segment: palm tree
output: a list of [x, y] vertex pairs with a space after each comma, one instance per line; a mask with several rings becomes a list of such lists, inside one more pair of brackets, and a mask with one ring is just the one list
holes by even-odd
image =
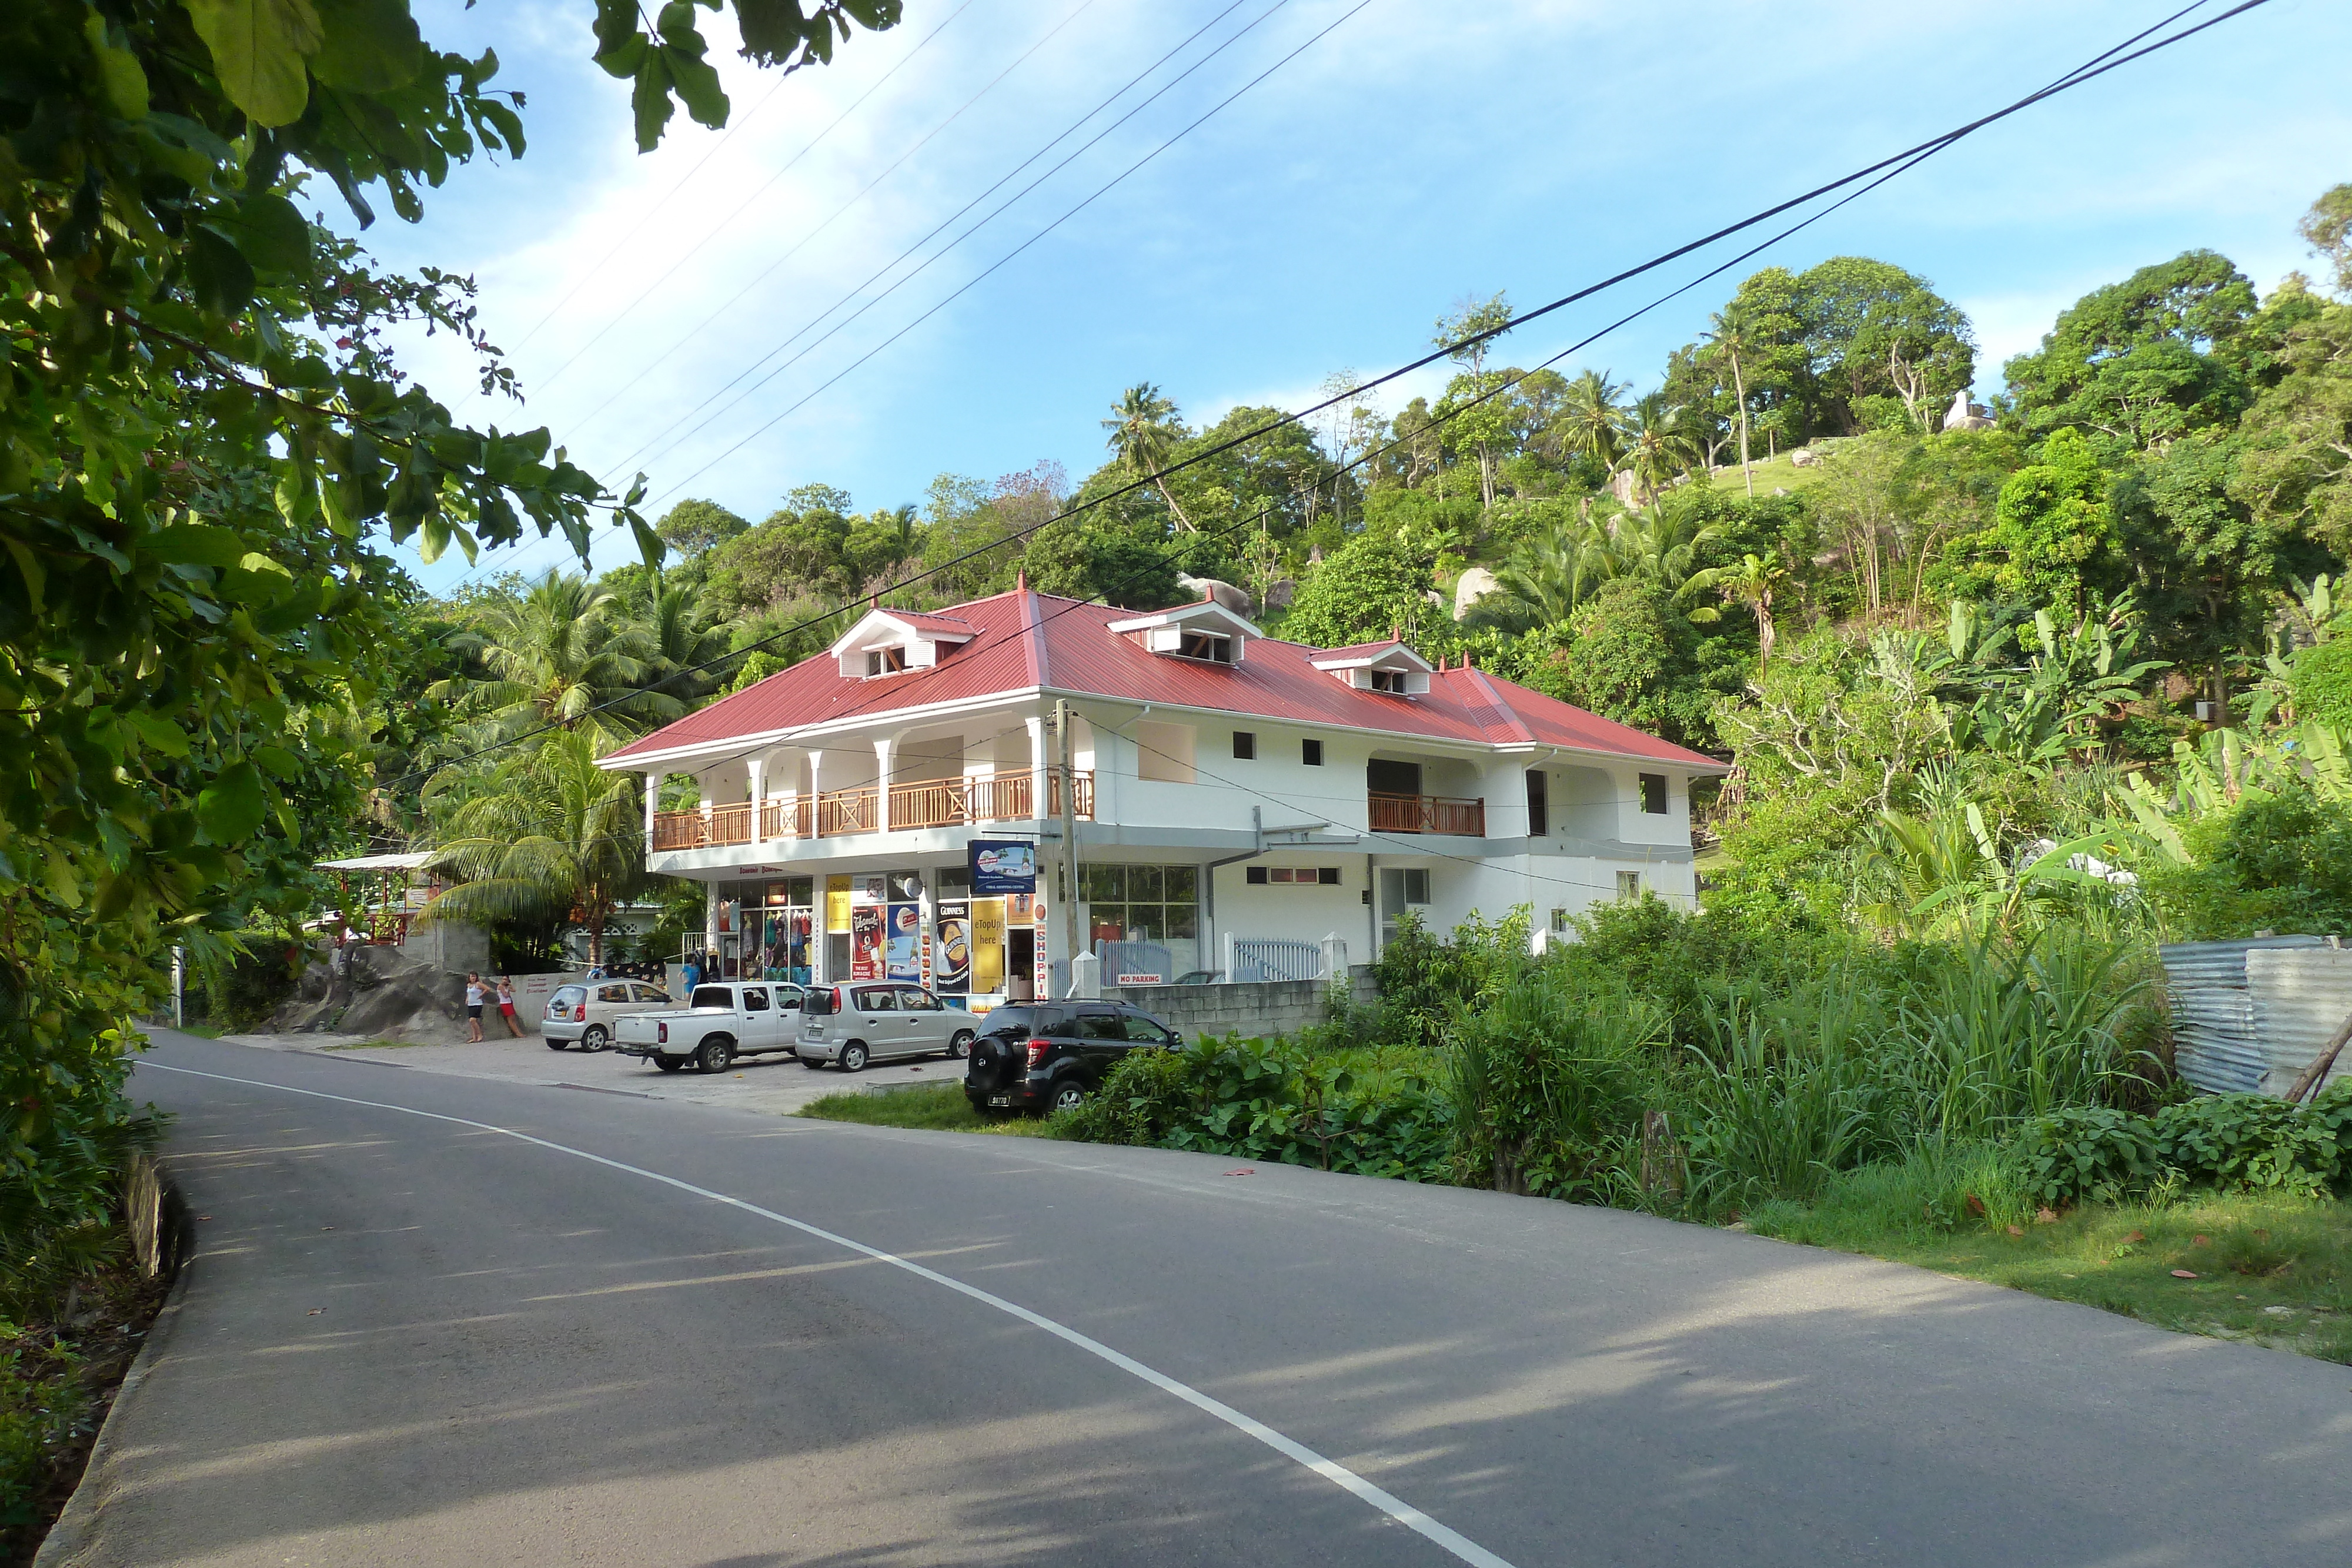
[[[1774, 550], [1762, 555], [1746, 554], [1738, 564], [1711, 569], [1694, 574], [1684, 585], [1685, 593], [1710, 591], [1718, 591], [1727, 601], [1747, 607], [1756, 621], [1759, 643], [1759, 672], [1768, 663], [1777, 635], [1771, 609], [1775, 592], [1789, 575]], [[1703, 622], [1717, 619], [1717, 612], [1708, 608], [1692, 612], [1691, 620]]]
[[1618, 572], [1606, 531], [1588, 517], [1576, 525], [1549, 529], [1521, 543], [1496, 572], [1498, 608], [1513, 607], [1534, 616], [1541, 624], [1555, 625], [1562, 622], [1603, 583]]
[[619, 606], [628, 631], [635, 634], [643, 653], [648, 688], [692, 704], [723, 685], [728, 674], [698, 668], [724, 656], [730, 649], [734, 624], [711, 620], [699, 596], [659, 574], [642, 578]]
[[1753, 356], [1754, 346], [1749, 338], [1721, 311], [1711, 317], [1710, 330], [1704, 335], [1709, 343], [1709, 357], [1719, 357], [1727, 362], [1735, 383], [1742, 468], [1748, 498], [1754, 495], [1749, 442], [1748, 411], [1745, 397], [1743, 361]]
[[1607, 370], [1597, 372], [1588, 370], [1569, 382], [1562, 399], [1563, 410], [1560, 419], [1565, 444], [1572, 453], [1590, 455], [1612, 476], [1618, 466], [1626, 426], [1626, 411], [1622, 401], [1631, 383], [1612, 383]]
[[1615, 574], [1644, 578], [1678, 595], [1693, 574], [1698, 549], [1718, 538], [1721, 530], [1713, 525], [1701, 525], [1693, 508], [1683, 508], [1673, 516], [1654, 503], [1640, 512], [1619, 516], [1607, 549]]
[[603, 962], [604, 933], [617, 907], [638, 890], [646, 879], [638, 778], [597, 768], [600, 747], [585, 730], [553, 735], [535, 750], [509, 754], [486, 782], [488, 787], [456, 806], [425, 869], [458, 880], [425, 906], [424, 920], [457, 919], [482, 925], [516, 922], [581, 925], [587, 931], [591, 966]]
[[1182, 427], [1175, 423], [1176, 405], [1147, 382], [1128, 389], [1114, 408], [1114, 417], [1100, 423], [1111, 434], [1107, 444], [1113, 450], [1123, 468], [1134, 477], [1151, 479], [1182, 530], [1194, 531], [1194, 526], [1167, 486], [1163, 472]]
[[461, 717], [476, 720], [485, 738], [502, 740], [551, 726], [584, 730], [606, 741], [631, 736], [688, 711], [680, 697], [653, 688], [658, 677], [648, 656], [655, 649], [644, 628], [633, 624], [612, 591], [586, 578], [551, 570], [521, 597], [496, 600], [447, 643], [482, 674], [454, 676], [427, 687], [427, 699], [448, 702]]
[[1622, 461], [1642, 495], [1654, 497], [1676, 477], [1688, 472], [1702, 458], [1698, 445], [1687, 431], [1683, 406], [1667, 403], [1662, 392], [1652, 392], [1636, 401], [1626, 422], [1627, 439]]

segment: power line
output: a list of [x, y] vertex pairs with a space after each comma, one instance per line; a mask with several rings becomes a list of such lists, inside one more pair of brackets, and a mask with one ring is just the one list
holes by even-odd
[[[750, 193], [731, 213], [704, 236], [702, 243], [706, 244], [751, 206], [756, 201], [801, 162], [835, 130], [842, 124], [903, 68], [916, 57], [923, 49], [968, 9], [975, 0], [965, 0], [958, 7], [898, 60], [836, 117], [821, 130], [796, 153]], [[690, 251], [675, 261], [651, 284], [620, 310], [613, 314], [596, 332], [546, 378], [551, 382], [563, 373], [637, 306], [697, 253]], [[592, 277], [619, 253], [621, 246], [616, 245], [588, 276]], [[704, 162], [719, 150], [715, 144], [705, 157]], [[584, 277], [580, 283], [573, 285], [572, 294], [588, 280]], [[650, 221], [653, 213], [648, 213], [646, 221]], [[556, 308], [560, 309], [563, 301], [559, 301]], [[782, 85], [781, 80], [776, 86], [779, 90]], [[550, 319], [555, 312], [551, 309], [549, 314]], [[547, 323], [544, 318], [540, 325], [543, 326]], [[571, 293], [567, 293], [565, 299], [571, 298]], [[675, 195], [677, 188], [669, 193]], [[655, 211], [660, 210], [658, 203]], [[533, 328], [534, 335], [539, 328]], [[768, 96], [772, 97], [775, 89]]]
[[[1047, 154], [1055, 147], [1083, 128], [1086, 124], [1133, 89], [1197, 41], [1217, 25], [1234, 11], [1239, 9], [1247, 0], [1230, 0], [1229, 4], [1143, 68], [1046, 141], [988, 186], [975, 194], [961, 207], [943, 219], [929, 231], [914, 241], [888, 262], [870, 274], [839, 298], [812, 318], [765, 354], [709, 393], [698, 403], [638, 445], [636, 449], [614, 466], [614, 471], [626, 468], [638, 456], [669, 435], [704, 409], [721, 397], [731, 388], [758, 371], [761, 365], [790, 347], [792, 343], [824, 321], [826, 318], [854, 299], [866, 288], [898, 267], [912, 256], [997, 191], [1017, 177], [1025, 170]], [[1254, 22], [1236, 33], [1159, 89], [1142, 100], [1072, 154], [1073, 158], [1081, 154], [1101, 141], [1103, 136], [1108, 134], [1185, 78], [1252, 28], [1257, 24]], [[1034, 182], [993, 212], [944, 246], [914, 271], [892, 285], [890, 288], [860, 308], [859, 314], [879, 301], [900, 285], [908, 281], [955, 246], [1001, 214], [1030, 191], [1034, 189], [1037, 183], [1067, 165], [1071, 159], [1066, 158], [1062, 162], [1057, 164], [1037, 182]], [[765, 272], [747, 285], [727, 302], [686, 334], [675, 341], [654, 361], [640, 375], [647, 372], [665, 361], [694, 336], [709, 326], [752, 288], [768, 277], [790, 256], [790, 253], [784, 257], [781, 258]], [[470, 578], [483, 569], [482, 563], [478, 562], [459, 579], [461, 582]], [[614, 398], [609, 398], [587, 417], [592, 419], [602, 413], [620, 393], [616, 392]], [[848, 324], [845, 320], [835, 325], [835, 331]], [[1287, 0], [1276, 0], [1276, 9]], [[797, 355], [786, 364], [796, 362], [801, 356]], [[1261, 16], [1257, 21], [1263, 21], [1265, 17]], [[816, 345], [812, 344], [808, 347], [813, 350]], [[973, 101], [981, 95], [975, 94]], [[833, 333], [827, 332], [826, 337], [830, 337]]]
[[[1538, 308], [1515, 317], [1510, 323], [1473, 335], [1415, 361], [1303, 410], [1287, 414], [1064, 510], [1038, 523], [1010, 533], [903, 580], [884, 591], [896, 592], [1030, 536], [1053, 524], [1090, 511], [1280, 428], [1473, 344], [1493, 339], [1519, 323], [1543, 316], [1633, 277], [1641, 276], [1716, 240], [1743, 231], [1816, 198], [1878, 173], [1883, 176], [1825, 209], [1622, 317], [1543, 361], [1548, 366], [1815, 221], [1969, 134], [2049, 97], [2081, 85], [2123, 65], [2180, 42], [2226, 20], [2267, 4], [2269, 0], [2243, 0], [2226, 13], [2134, 51], [2117, 55], [2130, 44], [2119, 45], [2045, 88], [2011, 105], [1816, 189], [1721, 229], [1706, 240], [1692, 242]], [[804, 619], [740, 649], [673, 673], [671, 679], [703, 673], [847, 613], [858, 601]], [[558, 723], [544, 725], [436, 766], [436, 770], [459, 766], [568, 725]], [[1430, 427], [1442, 423], [1501, 393], [1532, 372], [1526, 372], [1441, 414]], [[1338, 471], [1343, 474], [1392, 450], [1411, 438], [1400, 437], [1365, 453]], [[635, 693], [591, 708], [571, 723], [633, 699]], [[1255, 525], [1254, 517], [1234, 525], [1234, 529]], [[415, 771], [395, 783], [420, 776]], [[2194, 4], [2179, 16], [2199, 8]]]
[[877, 188], [883, 182], [1098, 1], [1082, 0], [1019, 56], [915, 142], [774, 261], [694, 327], [677, 339], [587, 413], [572, 423], [575, 431], [585, 428], [696, 336], [703, 331]]
[[[1265, 21], [1275, 13], [1288, 4], [1290, 0], [1274, 0], [1267, 9], [1171, 79], [1158, 89], [1136, 104], [1122, 115], [1043, 173], [1015, 193], [994, 209], [949, 242], [910, 271], [889, 285], [880, 292], [861, 305], [852, 313], [836, 323], [817, 339], [803, 347], [800, 350], [728, 402], [719, 413], [722, 415], [751, 392], [755, 392], [782, 371], [796, 363], [850, 324], [906, 284], [911, 281], [961, 244], [998, 217], [1039, 186], [1097, 144], [1150, 105], [1209, 63]], [[940, 233], [993, 193], [1007, 183], [1022, 171], [1033, 163], [1093, 117], [1132, 88], [1148, 75], [1205, 32], [1219, 20], [1239, 7], [1243, 0], [1235, 0], [1234, 4], [1229, 6], [1201, 29], [1168, 53], [1127, 85], [1104, 100], [1104, 104], [1092, 110], [1074, 123], [1072, 127], [1055, 139], [986, 190], [982, 192], [964, 206], [902, 252], [897, 258], [874, 273], [843, 297], [810, 320], [751, 365], [710, 393], [700, 402], [679, 416], [665, 428], [615, 465], [614, 472], [627, 468], [642, 458], [648, 461], [664, 455], [675, 445], [674, 442], [668, 446], [657, 446], [674, 433], [727, 393], [729, 390], [758, 371], [762, 366], [790, 347], [792, 343], [821, 322], [828, 316], [856, 298], [859, 293], [890, 271]], [[987, 269], [992, 272], [1034, 242], [1087, 204], [1083, 202], [1077, 207], [1071, 210], [1015, 250]], [[878, 347], [853, 363], [852, 370], [877, 350]], [[1110, 186], [1106, 184], [1095, 193], [1095, 196], [1099, 195]], [[1123, 172], [1109, 183], [1114, 184], [1126, 177]], [[1360, 0], [1356, 9], [1360, 9], [1370, 0]], [[904, 328], [899, 334], [896, 334], [882, 346], [887, 346], [887, 341], [894, 341], [897, 335], [903, 335]], [[1091, 202], [1095, 197], [1090, 195], [1087, 202]], [[969, 288], [972, 284], [967, 283], [964, 287]], [[983, 277], [989, 274], [984, 272], [980, 276]], [[1186, 132], [1179, 131], [1179, 138]], [[964, 289], [959, 289], [956, 294], [961, 294]], [[950, 295], [948, 298], [952, 299], [956, 295]], [[688, 482], [696, 476], [689, 476]], [[1178, 138], [1171, 138], [1171, 143]], [[1164, 142], [1160, 151], [1168, 145]], [[933, 306], [934, 312], [940, 307]], [[926, 312], [926, 317], [931, 312]]]

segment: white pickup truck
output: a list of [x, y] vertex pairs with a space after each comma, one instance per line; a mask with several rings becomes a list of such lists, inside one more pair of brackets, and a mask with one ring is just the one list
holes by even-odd
[[740, 981], [696, 986], [684, 1008], [625, 1015], [614, 1020], [616, 1049], [623, 1054], [650, 1059], [662, 1071], [675, 1072], [691, 1064], [706, 1074], [722, 1072], [739, 1057], [794, 1051], [801, 1016], [803, 988], [785, 982]]

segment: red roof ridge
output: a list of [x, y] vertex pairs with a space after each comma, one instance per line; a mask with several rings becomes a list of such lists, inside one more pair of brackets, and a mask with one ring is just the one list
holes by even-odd
[[1446, 673], [1468, 676], [1487, 707], [1499, 716], [1518, 740], [1531, 742], [1536, 738], [1533, 732], [1486, 674], [1465, 660], [1462, 667]]
[[1045, 685], [1049, 664], [1045, 647], [1042, 618], [1037, 613], [1039, 601], [1045, 596], [1025, 587], [1015, 591], [1020, 601], [1020, 629], [1026, 671], [1031, 686], [1042, 688]]

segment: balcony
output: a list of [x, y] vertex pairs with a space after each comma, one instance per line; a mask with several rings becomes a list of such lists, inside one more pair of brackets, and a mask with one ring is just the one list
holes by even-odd
[[[919, 782], [894, 787], [888, 791], [888, 825], [894, 831], [1034, 819], [1034, 782], [1028, 772]], [[872, 788], [825, 792], [787, 802], [771, 800], [762, 808], [761, 841], [843, 836], [880, 831], [880, 791]], [[656, 816], [652, 849], [656, 852], [752, 843], [750, 801], [712, 806], [707, 816], [701, 810], [662, 812]], [[1090, 771], [1074, 772], [1073, 815], [1092, 820], [1094, 780]], [[1048, 771], [1046, 816], [1057, 816], [1062, 809], [1063, 779], [1057, 768]]]
[[1484, 800], [1374, 793], [1368, 796], [1369, 827], [1375, 832], [1450, 835], [1485, 837]]

